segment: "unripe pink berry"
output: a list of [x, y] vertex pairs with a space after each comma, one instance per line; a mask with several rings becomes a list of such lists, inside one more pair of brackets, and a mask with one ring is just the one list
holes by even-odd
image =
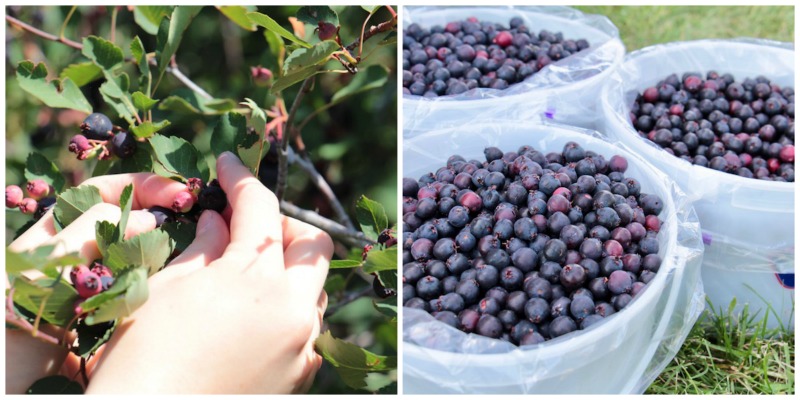
[[84, 303], [84, 299], [77, 299], [73, 304], [73, 309], [76, 315], [80, 315], [84, 313], [82, 306], [83, 301]]
[[18, 207], [24, 196], [22, 189], [18, 186], [14, 185], [6, 186], [6, 207], [11, 208]]
[[189, 212], [192, 208], [194, 204], [194, 197], [191, 193], [187, 192], [178, 192], [175, 197], [172, 206], [173, 211], [180, 213], [185, 213]]
[[36, 179], [27, 183], [26, 188], [29, 196], [35, 200], [39, 200], [44, 197], [48, 196], [50, 193], [50, 188], [48, 184], [44, 181], [40, 179]]
[[254, 82], [258, 86], [263, 87], [267, 87], [272, 84], [273, 74], [270, 69], [260, 66], [255, 67], [251, 67], [251, 76]]
[[71, 152], [77, 155], [79, 159], [81, 159], [81, 155], [92, 148], [92, 146], [86, 137], [79, 134], [72, 137], [69, 144], [68, 149]]
[[86, 265], [76, 265], [74, 266], [73, 266], [70, 272], [70, 279], [71, 283], [75, 286], [77, 285], [78, 279], [77, 281], [78, 276], [82, 275], [91, 271], [89, 269]]
[[94, 262], [91, 268], [91, 271], [101, 277], [105, 276], [110, 277], [114, 276], [113, 275], [112, 271], [106, 266], [98, 262]]
[[75, 287], [80, 297], [85, 299], [94, 296], [102, 291], [102, 283], [100, 277], [96, 274], [90, 271], [85, 273], [76, 275], [77, 283]]
[[33, 214], [36, 210], [38, 205], [37, 201], [31, 198], [23, 198], [19, 204], [19, 208], [22, 213], [25, 214]]
[[338, 28], [334, 25], [328, 22], [321, 22], [321, 20], [318, 24], [318, 35], [320, 40], [326, 40], [331, 39], [337, 34]]

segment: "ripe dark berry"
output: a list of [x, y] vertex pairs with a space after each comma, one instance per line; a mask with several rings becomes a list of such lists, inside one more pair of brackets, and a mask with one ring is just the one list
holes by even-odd
[[500, 320], [496, 317], [492, 315], [488, 314], [482, 314], [478, 320], [475, 331], [479, 334], [487, 337], [496, 338], [500, 337], [503, 331], [503, 326]]
[[137, 147], [137, 143], [133, 135], [123, 131], [115, 134], [110, 140], [111, 148], [111, 152], [118, 157], [123, 159], [131, 157], [136, 151]]
[[381, 298], [387, 298], [392, 296], [396, 294], [394, 289], [384, 287], [381, 283], [377, 277], [373, 279], [372, 285], [374, 293]]
[[213, 210], [219, 213], [223, 212], [227, 205], [227, 198], [225, 192], [218, 186], [209, 185], [200, 191], [197, 201], [200, 208], [204, 210], [208, 209]]
[[427, 276], [417, 281], [416, 290], [417, 295], [426, 300], [430, 300], [439, 296], [442, 294], [442, 286], [440, 280], [432, 276]]
[[577, 325], [573, 319], [567, 316], [561, 316], [554, 319], [549, 325], [549, 332], [551, 337], [554, 338], [561, 336], [574, 331], [577, 329]]
[[159, 227], [168, 222], [173, 222], [175, 219], [175, 215], [173, 211], [169, 209], [162, 207], [158, 206], [154, 206], [147, 210], [155, 217], [156, 221], [156, 227]]
[[100, 140], [106, 140], [111, 138], [111, 132], [113, 128], [113, 125], [111, 121], [105, 114], [99, 113], [92, 113], [83, 122], [80, 127], [82, 133], [87, 139]]

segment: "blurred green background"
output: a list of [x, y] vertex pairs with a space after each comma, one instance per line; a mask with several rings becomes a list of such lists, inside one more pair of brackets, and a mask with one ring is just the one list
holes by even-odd
[[[391, 227], [397, 219], [397, 102], [396, 45], [376, 46], [384, 34], [366, 41], [360, 69], [376, 64], [388, 68], [388, 80], [383, 86], [356, 95], [314, 117], [301, 133], [311, 159], [355, 221], [354, 203], [362, 194], [385, 205]], [[51, 109], [20, 89], [15, 77], [16, 64], [25, 59], [45, 63], [53, 79], [68, 65], [86, 61], [79, 50], [34, 36], [6, 23], [6, 184], [24, 184], [23, 170], [26, 157], [34, 149], [55, 162], [67, 178], [69, 187], [89, 177], [95, 161], [80, 162], [66, 150], [70, 137], [80, 132], [78, 127], [85, 115], [71, 110]], [[276, 100], [266, 88], [254, 86], [249, 67], [261, 65], [276, 70], [276, 61], [269, 50], [261, 27], [255, 32], [246, 31], [226, 18], [214, 6], [205, 6], [188, 28], [175, 56], [181, 71], [215, 98], [229, 98], [239, 103], [248, 97], [266, 109]], [[330, 279], [349, 282], [346, 290], [357, 292], [368, 288], [367, 295], [343, 308], [326, 320], [326, 327], [337, 337], [356, 344], [380, 355], [397, 355], [397, 327], [375, 309], [369, 276], [347, 276], [348, 270], [335, 270], [328, 275]], [[153, 120], [169, 119], [172, 124], [160, 133], [190, 140], [203, 154], [209, 154], [209, 140], [218, 117], [160, 111], [156, 107]], [[65, 37], [79, 42], [89, 34], [111, 39], [112, 7], [80, 6], [69, 21], [64, 32]], [[71, 6], [6, 7], [7, 14], [46, 32], [58, 35]], [[327, 217], [334, 216], [329, 203], [301, 171], [290, 169], [287, 200]], [[320, 74], [311, 92], [306, 95], [297, 113], [297, 123], [329, 102], [334, 94], [353, 79], [353, 74]], [[154, 52], [156, 40], [135, 23], [133, 12], [127, 7], [119, 7], [114, 42], [128, 54], [130, 41], [137, 35], [142, 39], [146, 50]], [[333, 6], [340, 19], [342, 41], [348, 45], [359, 36], [368, 12], [360, 7]], [[310, 393], [347, 393], [355, 391], [346, 386], [327, 361], [318, 375]], [[299, 6], [258, 7], [258, 11], [267, 14], [288, 30], [293, 31], [288, 19], [294, 16]], [[81, 88], [95, 110], [111, 115], [115, 123], [121, 123], [104, 104], [98, 92], [100, 80]], [[6, 245], [14, 238], [16, 230], [31, 218], [15, 210], [6, 210]], [[168, 73], [154, 94], [155, 98], [164, 98], [174, 92], [188, 90]], [[262, 164], [261, 178], [269, 187], [273, 187], [278, 164], [273, 160]], [[369, 20], [368, 27], [390, 19], [390, 13], [383, 7]], [[282, 92], [289, 108], [299, 88], [298, 84]], [[369, 377], [370, 386], [377, 387], [388, 383], [386, 376]], [[135, 83], [139, 75], [130, 64], [125, 69]], [[344, 290], [329, 290], [331, 305]], [[396, 384], [390, 384], [380, 392], [396, 393]], [[306, 25], [306, 38], [314, 37], [313, 27]], [[346, 255], [348, 248], [337, 248], [337, 254]], [[341, 65], [330, 63], [331, 68], [343, 69]]]
[[584, 13], [605, 15], [616, 25], [627, 52], [633, 51], [651, 45], [669, 42], [714, 38], [726, 38], [749, 37], [769, 39], [787, 42], [794, 42], [794, 6], [726, 6], [575, 6]]

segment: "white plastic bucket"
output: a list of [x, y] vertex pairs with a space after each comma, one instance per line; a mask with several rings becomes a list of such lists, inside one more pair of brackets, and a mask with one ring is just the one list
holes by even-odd
[[430, 130], [494, 119], [516, 121], [539, 120], [543, 117], [562, 123], [589, 128], [596, 128], [599, 113], [596, 108], [596, 99], [609, 75], [623, 60], [625, 50], [615, 26], [605, 17], [597, 15], [587, 15], [569, 7], [405, 7], [403, 15], [404, 26], [416, 23], [426, 28], [476, 16], [481, 21], [490, 21], [508, 26], [510, 18], [521, 17], [532, 33], [545, 29], [554, 32], [562, 32], [565, 38], [575, 39], [586, 38], [590, 44], [590, 48], [552, 64], [527, 79], [504, 90], [483, 88], [471, 90], [460, 95], [432, 98], [410, 95], [403, 95], [403, 111], [404, 137], [410, 137]]
[[404, 141], [404, 176], [416, 178], [445, 164], [449, 155], [458, 154], [468, 159], [482, 160], [485, 146], [496, 146], [505, 151], [516, 150], [522, 145], [530, 145], [541, 151], [561, 151], [566, 142], [574, 141], [607, 157], [617, 154], [627, 157], [629, 167], [626, 175], [640, 180], [642, 192], [658, 194], [664, 201], [663, 222], [659, 237], [662, 266], [647, 288], [627, 308], [586, 330], [574, 332], [538, 345], [519, 348], [507, 343], [474, 334], [467, 334], [436, 320], [424, 311], [404, 307], [403, 383], [405, 393], [642, 393], [675, 355], [703, 308], [703, 295], [700, 274], [702, 247], [700, 229], [690, 204], [668, 177], [654, 168], [641, 158], [604, 139], [597, 133], [560, 125], [536, 125], [490, 121], [486, 123], [430, 132]]
[[745, 178], [694, 165], [671, 155], [648, 140], [642, 139], [629, 122], [629, 108], [638, 93], [672, 73], [716, 71], [721, 74], [730, 72], [737, 81], [762, 75], [782, 86], [794, 86], [794, 52], [788, 45], [771, 41], [743, 40], [707, 40], [672, 43], [650, 47], [631, 53], [603, 90], [601, 100], [605, 123], [604, 132], [647, 159], [674, 179], [694, 203], [703, 232], [706, 246], [703, 269], [703, 279], [707, 295], [714, 308], [726, 310], [733, 298], [737, 298], [737, 313], [748, 303], [750, 315], [758, 311], [760, 316], [771, 315], [767, 326], [794, 329], [794, 278], [775, 274], [794, 274], [794, 184]]

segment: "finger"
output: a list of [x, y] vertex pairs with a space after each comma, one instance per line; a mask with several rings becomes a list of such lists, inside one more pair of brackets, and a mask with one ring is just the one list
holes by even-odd
[[[96, 222], [101, 221], [108, 221], [116, 224], [119, 220], [121, 213], [119, 207], [106, 203], [100, 203], [89, 209], [77, 219], [48, 241], [45, 243], [56, 245], [53, 256], [58, 256], [77, 251], [84, 259], [91, 260], [98, 258], [100, 254], [96, 242]], [[129, 238], [154, 229], [156, 224], [155, 217], [147, 211], [136, 210], [130, 212], [125, 232], [124, 237]]]
[[133, 184], [132, 209], [149, 208], [155, 206], [170, 208], [177, 193], [188, 190], [185, 184], [177, 181], [150, 173], [131, 173], [125, 174], [109, 175], [94, 177], [83, 182], [80, 186], [93, 186], [97, 187], [104, 202], [118, 205], [122, 191], [128, 185]]
[[[290, 219], [288, 223], [290, 234], [294, 235], [284, 253], [284, 261], [289, 284], [301, 293], [320, 293], [324, 285], [333, 251], [333, 243], [329, 235], [315, 227], [297, 220]], [[307, 296], [315, 304], [318, 299]]]
[[56, 233], [54, 225], [53, 211], [51, 209], [38, 221], [10, 244], [8, 249], [14, 252], [21, 252], [30, 250], [40, 246], [52, 238]]
[[305, 377], [304, 381], [300, 386], [296, 393], [305, 393], [309, 390], [322, 363], [322, 358], [314, 349], [314, 345], [315, 341], [320, 334], [321, 328], [321, 320], [318, 319], [314, 321], [313, 329], [311, 331], [311, 335], [304, 349], [304, 357], [303, 376]]
[[206, 210], [201, 215], [197, 224], [195, 240], [177, 257], [173, 261], [165, 272], [170, 271], [169, 274], [187, 274], [203, 268], [207, 266], [213, 261], [221, 257], [229, 243], [229, 235], [228, 228], [222, 216], [214, 211]]
[[[230, 220], [230, 230], [231, 248], [259, 253], [271, 260], [282, 260], [282, 235], [281, 222], [277, 198], [243, 165], [236, 156], [226, 151], [219, 158], [217, 164], [217, 170], [221, 187], [225, 192], [232, 212]], [[264, 263], [273, 266], [284, 266], [276, 262]]]

